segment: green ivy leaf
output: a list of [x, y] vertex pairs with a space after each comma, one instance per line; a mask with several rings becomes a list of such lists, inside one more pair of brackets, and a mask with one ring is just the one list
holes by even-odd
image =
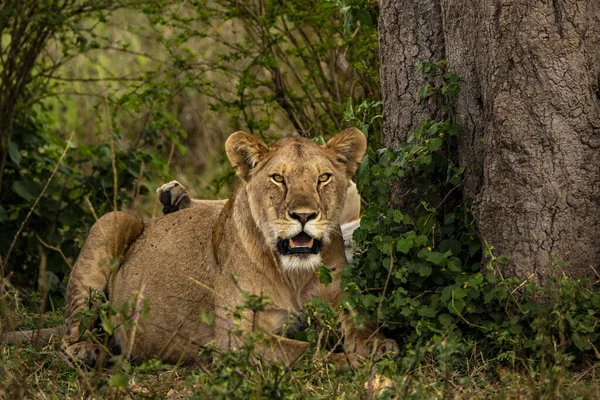
[[443, 143], [443, 140], [440, 138], [434, 138], [430, 140], [429, 145], [429, 150], [434, 152], [439, 150], [441, 147]]
[[436, 316], [437, 315], [437, 311], [432, 308], [428, 307], [421, 307], [418, 312], [419, 315], [425, 317], [432, 318]]
[[572, 335], [572, 338], [574, 343], [578, 349], [582, 351], [586, 351], [591, 349], [591, 346], [586, 339], [582, 336], [576, 333]]
[[430, 276], [432, 272], [432, 268], [431, 265], [422, 263], [418, 265], [418, 271], [420, 275], [421, 276], [425, 277]]
[[375, 306], [378, 302], [378, 298], [372, 294], [367, 294], [369, 295], [362, 296], [362, 301], [363, 305], [367, 308], [371, 308]]
[[446, 313], [442, 314], [438, 317], [439, 322], [445, 327], [447, 327], [453, 324], [454, 323], [454, 319], [450, 314]]
[[445, 240], [444, 240], [440, 243], [439, 248], [440, 252], [445, 253], [449, 251], [455, 256], [459, 256], [461, 251], [461, 243], [457, 240], [451, 239], [447, 239]]
[[413, 240], [408, 238], [404, 238], [397, 241], [397, 246], [396, 244], [397, 251], [401, 252], [404, 254], [408, 254], [411, 249], [413, 245]]
[[462, 264], [460, 259], [456, 257], [450, 257], [448, 261], [447, 265], [450, 271], [455, 272], [461, 272], [462, 270]]
[[327, 286], [332, 283], [332, 278], [331, 269], [325, 265], [321, 265], [317, 272], [318, 278], [319, 276], [319, 281], [326, 286]]
[[456, 214], [454, 213], [449, 213], [445, 215], [444, 220], [444, 225], [450, 225], [454, 223], [456, 219]]
[[392, 213], [392, 218], [395, 223], [402, 223], [404, 220], [404, 215], [398, 210], [393, 210]]

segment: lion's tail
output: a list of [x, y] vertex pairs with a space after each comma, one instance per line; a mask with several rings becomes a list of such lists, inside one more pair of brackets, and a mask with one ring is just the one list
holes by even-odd
[[70, 275], [66, 295], [66, 329], [65, 334], [71, 339], [76, 340], [79, 336], [78, 321], [73, 318], [78, 312], [87, 307], [86, 300], [90, 295], [92, 289], [99, 291], [106, 291], [111, 274], [119, 267], [122, 257], [127, 249], [132, 243], [143, 231], [144, 225], [142, 220], [127, 213], [118, 211], [109, 213], [101, 217], [92, 227]]

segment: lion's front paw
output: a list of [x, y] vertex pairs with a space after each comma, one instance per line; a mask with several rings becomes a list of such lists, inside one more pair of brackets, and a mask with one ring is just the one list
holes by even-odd
[[172, 181], [165, 184], [158, 188], [157, 191], [160, 203], [163, 205], [163, 213], [166, 214], [172, 213], [192, 206], [190, 196], [186, 188], [177, 181]]
[[368, 355], [371, 356], [376, 360], [380, 359], [385, 355], [395, 355], [399, 353], [399, 347], [395, 340], [391, 339], [381, 338], [375, 338], [368, 340], [366, 344]]
[[352, 367], [356, 368], [365, 362], [365, 358], [355, 353], [333, 353], [324, 359], [328, 362], [332, 364], [338, 368]]
[[83, 341], [69, 345], [64, 348], [64, 351], [72, 360], [79, 361], [85, 364], [90, 367], [93, 367], [96, 363], [100, 354], [101, 350], [99, 346], [93, 343]]

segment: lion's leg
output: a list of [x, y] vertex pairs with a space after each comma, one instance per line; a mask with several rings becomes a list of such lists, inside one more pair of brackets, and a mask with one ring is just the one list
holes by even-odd
[[[291, 339], [276, 335], [270, 335], [267, 339], [266, 343], [255, 343], [256, 353], [265, 360], [270, 362], [281, 361], [287, 366], [293, 366], [301, 356], [303, 356], [309, 349], [310, 343]], [[356, 365], [361, 359], [360, 354], [344, 352], [345, 353], [332, 353], [326, 356], [323, 360], [332, 363], [338, 367], [342, 367], [352, 365]]]
[[163, 214], [169, 214], [184, 209], [192, 207], [194, 202], [191, 198], [186, 188], [177, 181], [172, 181], [163, 185], [157, 189], [158, 198], [163, 207]]
[[[282, 362], [287, 366], [293, 366], [309, 349], [310, 343], [284, 337], [273, 333], [280, 324], [275, 323], [277, 312], [271, 313], [267, 310], [256, 314], [251, 311], [242, 311], [237, 322], [234, 326], [231, 314], [224, 308], [218, 308], [215, 312], [215, 336], [217, 348], [222, 351], [233, 350], [242, 347], [249, 336], [250, 332], [256, 331], [264, 333], [264, 340], [257, 340], [253, 343], [254, 347], [254, 353], [262, 359], [268, 362]], [[354, 354], [332, 353], [323, 360], [333, 363], [338, 366], [346, 366], [354, 363], [358, 357]]]
[[270, 362], [281, 361], [287, 366], [293, 365], [309, 348], [309, 343], [283, 337], [276, 335], [268, 335], [266, 342], [256, 343], [255, 344], [256, 353], [263, 359]]
[[[66, 336], [72, 341], [79, 341], [79, 321], [74, 319], [76, 314], [87, 307], [86, 299], [90, 296], [92, 289], [99, 291], [106, 291], [113, 268], [118, 265], [117, 259], [123, 255], [128, 247], [141, 233], [144, 226], [142, 220], [124, 212], [112, 212], [103, 216], [92, 226], [82, 249], [70, 275], [66, 295]], [[97, 351], [88, 344], [84, 343], [78, 343], [67, 348], [67, 352], [76, 356], [89, 364], [93, 364]]]
[[[259, 341], [254, 343], [255, 354], [259, 356], [264, 360], [268, 362], [282, 362], [287, 366], [293, 366], [309, 349], [310, 343], [287, 338], [278, 335], [266, 333], [267, 337], [263, 343]], [[229, 332], [221, 332], [221, 335], [217, 335], [217, 345], [220, 350], [231, 350], [240, 347], [247, 338], [247, 333], [240, 336], [235, 335]], [[338, 367], [342, 367], [351, 365], [355, 365], [362, 359], [361, 354], [345, 352], [343, 353], [332, 353], [322, 360], [332, 363]]]
[[[353, 315], [346, 315], [341, 310], [338, 321], [342, 323], [342, 331], [344, 338], [344, 342], [343, 346], [346, 354], [375, 359], [376, 360], [387, 354], [396, 355], [399, 351], [399, 347], [395, 340], [385, 338], [381, 332], [369, 325], [363, 326], [358, 326]], [[336, 307], [342, 299], [341, 285], [341, 270], [338, 270], [333, 273], [333, 281], [327, 286], [322, 285], [318, 288], [317, 293], [318, 297], [327, 302], [333, 307]]]

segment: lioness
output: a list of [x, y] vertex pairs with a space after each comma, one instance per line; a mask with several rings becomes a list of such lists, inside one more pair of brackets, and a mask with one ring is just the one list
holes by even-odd
[[[353, 240], [353, 232], [359, 227], [360, 223], [361, 198], [354, 182], [350, 181], [345, 200], [341, 207], [339, 221], [345, 248], [345, 252], [348, 262], [352, 262], [354, 252], [355, 244]], [[164, 215], [188, 208], [205, 205], [205, 201], [196, 199], [192, 199], [187, 189], [180, 183], [174, 180], [163, 185], [157, 189], [158, 198], [163, 207], [163, 211]]]
[[[339, 223], [340, 206], [344, 203], [350, 180], [366, 151], [366, 139], [359, 130], [351, 128], [343, 131], [322, 146], [304, 138], [294, 137], [282, 139], [270, 147], [254, 136], [243, 132], [233, 133], [226, 142], [227, 155], [241, 182], [228, 201], [199, 201], [195, 207], [184, 209], [144, 224], [141, 220], [123, 212], [109, 213], [98, 220], [91, 230], [70, 276], [67, 291], [67, 334], [74, 342], [79, 339], [78, 321], [73, 317], [85, 307], [91, 289], [106, 290], [110, 301], [119, 306], [138, 290], [149, 304], [149, 317], [135, 334], [118, 327], [113, 334], [123, 351], [137, 358], [159, 357], [170, 362], [193, 361], [200, 347], [214, 340], [217, 348], [222, 350], [238, 347], [241, 338], [230, 333], [233, 325], [243, 332], [259, 329], [268, 334], [268, 343], [257, 345], [256, 352], [267, 360], [280, 360], [290, 365], [307, 350], [309, 344], [279, 336], [280, 329], [302, 311], [303, 305], [315, 295], [335, 306], [341, 298], [339, 272], [346, 263], [343, 240]], [[346, 351], [364, 355], [375, 345], [375, 351], [397, 351], [397, 343], [354, 329], [345, 322], [346, 337], [344, 345]], [[244, 304], [244, 293], [269, 296], [271, 303], [265, 310], [256, 314], [249, 310], [241, 311], [241, 318], [233, 318], [236, 307]], [[91, 343], [78, 342], [66, 350], [91, 365], [98, 354]], [[323, 263], [336, 271], [333, 283], [327, 286], [321, 284], [315, 272]], [[199, 316], [204, 309], [215, 316], [214, 324], [201, 323]], [[110, 259], [124, 255], [118, 271], [112, 273]]]

